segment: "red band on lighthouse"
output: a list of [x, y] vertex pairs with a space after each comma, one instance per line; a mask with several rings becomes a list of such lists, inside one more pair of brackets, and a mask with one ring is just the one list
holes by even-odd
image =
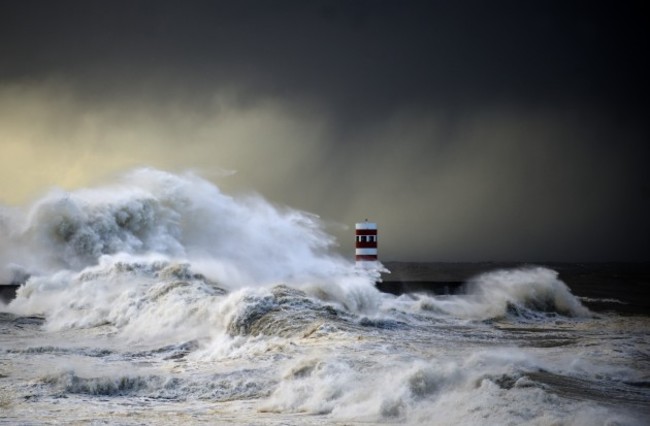
[[356, 223], [355, 227], [356, 233], [356, 238], [355, 251], [356, 261], [377, 261], [377, 245], [378, 241], [377, 236], [377, 224], [365, 221], [364, 222]]

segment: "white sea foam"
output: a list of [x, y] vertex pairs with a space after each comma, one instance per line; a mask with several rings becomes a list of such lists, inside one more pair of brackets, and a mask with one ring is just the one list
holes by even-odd
[[573, 424], [607, 424], [618, 421], [628, 424], [635, 423], [630, 418], [584, 403], [567, 402], [543, 390], [543, 386], [528, 376], [544, 370], [548, 365], [520, 350], [511, 348], [477, 352], [460, 361], [431, 362], [420, 359], [370, 367], [355, 363], [348, 359], [301, 359], [288, 367], [282, 381], [260, 410], [266, 412], [329, 414], [341, 421], [353, 419], [366, 422], [397, 422], [411, 424], [505, 424], [509, 423], [546, 424], [559, 422]]
[[[307, 293], [287, 288], [288, 294], [283, 295], [281, 287], [245, 287], [235, 291], [228, 292], [202, 274], [194, 272], [188, 263], [180, 263], [157, 257], [138, 258], [124, 255], [106, 256], [100, 257], [98, 265], [86, 268], [80, 272], [65, 270], [46, 276], [33, 277], [18, 290], [17, 296], [7, 310], [19, 315], [43, 314], [46, 318], [45, 328], [52, 331], [109, 325], [122, 336], [133, 341], [177, 343], [194, 339], [220, 339], [223, 335], [287, 334], [293, 329], [310, 326], [306, 319], [327, 313], [327, 305], [345, 309], [365, 309], [375, 297], [373, 287], [365, 290], [369, 295], [364, 299], [361, 283], [346, 292], [340, 287], [346, 283], [345, 279], [331, 282], [328, 288], [311, 285], [306, 287]], [[281, 310], [284, 316], [269, 325], [259, 321], [267, 313]], [[289, 316], [292, 312], [303, 320], [299, 321]], [[352, 277], [348, 282], [354, 284], [358, 277]], [[315, 297], [320, 295], [323, 300], [319, 303]]]

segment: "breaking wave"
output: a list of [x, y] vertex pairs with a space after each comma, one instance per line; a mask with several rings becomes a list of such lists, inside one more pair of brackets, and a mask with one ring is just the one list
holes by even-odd
[[132, 375], [115, 373], [110, 375], [89, 377], [83, 376], [71, 369], [42, 377], [41, 382], [50, 386], [64, 394], [82, 394], [94, 396], [117, 396], [142, 397], [177, 400], [196, 399], [208, 399], [214, 401], [227, 401], [233, 399], [248, 399], [257, 398], [268, 395], [272, 383], [255, 375], [250, 371], [243, 371], [227, 374], [214, 374], [207, 380], [196, 381], [158, 375]]
[[[304, 312], [316, 311], [326, 316], [339, 309], [354, 312], [375, 312], [380, 302], [380, 295], [373, 285], [380, 270], [360, 269], [333, 251], [334, 239], [325, 232], [318, 216], [288, 208], [277, 207], [256, 195], [234, 197], [223, 194], [217, 187], [193, 174], [175, 175], [151, 169], [141, 169], [125, 174], [117, 184], [71, 192], [53, 191], [34, 203], [23, 216], [5, 214], [2, 231], [8, 234], [2, 245], [11, 245], [15, 250], [1, 250], [5, 270], [28, 278], [7, 310], [19, 315], [46, 315], [46, 329], [59, 330], [108, 326], [133, 339], [173, 339], [177, 335], [195, 339], [218, 334], [245, 335], [261, 333], [283, 335], [307, 321]], [[273, 320], [275, 311], [293, 311], [294, 325]]]
[[[175, 342], [212, 337], [216, 335], [245, 336], [267, 335], [284, 336], [299, 335], [324, 322], [336, 321], [354, 311], [372, 305], [377, 297], [373, 287], [364, 288], [358, 281], [355, 294], [354, 276], [347, 281], [351, 285], [347, 292], [336, 282], [330, 282], [329, 287], [308, 285], [302, 290], [282, 285], [270, 287], [246, 287], [231, 291], [191, 269], [190, 263], [180, 263], [164, 259], [125, 259], [121, 256], [102, 256], [98, 265], [76, 272], [66, 270], [45, 276], [33, 277], [18, 290], [16, 298], [9, 307], [12, 312], [19, 315], [44, 314], [46, 318], [45, 328], [51, 331], [99, 327], [108, 327], [135, 341], [150, 341]], [[364, 290], [367, 296], [364, 303], [359, 302]]]
[[333, 252], [334, 239], [325, 232], [318, 216], [293, 209], [277, 207], [256, 195], [233, 197], [223, 193], [211, 183], [193, 174], [175, 175], [153, 169], [139, 169], [125, 175], [117, 184], [69, 192], [54, 190], [33, 204], [22, 214], [3, 213], [2, 261], [4, 268], [21, 266], [30, 274], [54, 273], [62, 269], [78, 271], [97, 264], [102, 256], [121, 254], [141, 256], [154, 254], [171, 258], [190, 259], [194, 264], [202, 262], [219, 281], [238, 286], [283, 281], [310, 281], [348, 274], [353, 265]]
[[446, 297], [422, 297], [419, 301], [419, 308], [424, 311], [461, 318], [483, 320], [501, 318], [509, 316], [521, 319], [543, 319], [551, 315], [560, 315], [572, 317], [587, 317], [591, 315], [589, 310], [582, 305], [579, 298], [573, 295], [566, 284], [559, 279], [556, 271], [541, 266], [508, 270], [499, 270], [479, 275], [465, 283], [465, 294]]

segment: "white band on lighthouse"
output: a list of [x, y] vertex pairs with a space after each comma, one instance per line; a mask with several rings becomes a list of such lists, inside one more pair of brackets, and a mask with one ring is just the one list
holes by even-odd
[[376, 248], [356, 248], [355, 250], [355, 254], [358, 255], [377, 255], [377, 253], [378, 253]]
[[355, 228], [355, 229], [360, 230], [375, 230], [377, 229], [377, 225], [376, 223], [366, 222], [359, 222], [361, 223], [356, 223]]

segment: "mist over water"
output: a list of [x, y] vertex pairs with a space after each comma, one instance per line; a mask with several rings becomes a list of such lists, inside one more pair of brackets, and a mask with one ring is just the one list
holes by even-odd
[[122, 424], [163, 423], [349, 424], [354, 423], [419, 424], [642, 424], [650, 413], [650, 348], [647, 317], [619, 317], [616, 313], [592, 314], [552, 270], [537, 267], [493, 272], [470, 279], [462, 294], [447, 296], [419, 294], [396, 296], [380, 293], [373, 287], [380, 269], [359, 268], [335, 252], [335, 242], [316, 215], [274, 205], [257, 195], [229, 196], [195, 174], [176, 175], [152, 169], [138, 169], [109, 185], [70, 192], [54, 190], [24, 209], [3, 209], [0, 221], [2, 274], [6, 281], [27, 279], [11, 303], [0, 310], [0, 403], [5, 423], [85, 422], [96, 418]]

